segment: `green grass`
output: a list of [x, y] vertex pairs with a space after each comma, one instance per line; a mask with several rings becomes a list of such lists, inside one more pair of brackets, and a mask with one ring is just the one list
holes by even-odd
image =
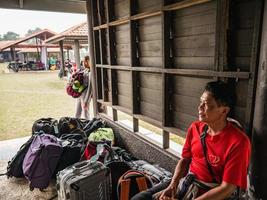
[[52, 117], [58, 119], [63, 116], [74, 116], [75, 108], [75, 100], [66, 94], [65, 89], [66, 81], [59, 79], [56, 71], [54, 72], [34, 72], [2, 73], [7, 65], [0, 64], [0, 87], [0, 140], [16, 138], [30, 135], [33, 122], [37, 119], [44, 117]]

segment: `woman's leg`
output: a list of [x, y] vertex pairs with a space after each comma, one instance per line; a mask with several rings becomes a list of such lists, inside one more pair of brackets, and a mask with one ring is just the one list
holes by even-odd
[[82, 113], [82, 109], [81, 100], [79, 97], [76, 101], [76, 111], [75, 116], [76, 118], [80, 118]]

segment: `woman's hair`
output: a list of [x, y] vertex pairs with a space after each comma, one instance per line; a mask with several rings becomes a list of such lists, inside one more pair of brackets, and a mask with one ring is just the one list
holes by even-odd
[[85, 56], [84, 59], [84, 60], [88, 61], [86, 60], [89, 60], [89, 56]]

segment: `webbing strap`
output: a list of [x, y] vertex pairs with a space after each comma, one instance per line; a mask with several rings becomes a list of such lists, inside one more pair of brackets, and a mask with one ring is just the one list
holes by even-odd
[[120, 200], [129, 200], [130, 184], [130, 179], [125, 179], [127, 180], [122, 180], [121, 183], [121, 189], [120, 196]]
[[145, 177], [139, 177], [135, 179], [137, 180], [136, 181], [140, 192], [148, 189], [146, 179]]

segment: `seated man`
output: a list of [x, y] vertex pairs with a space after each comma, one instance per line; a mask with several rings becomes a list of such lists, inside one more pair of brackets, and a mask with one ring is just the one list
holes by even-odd
[[[215, 82], [209, 82], [206, 86], [204, 91], [200, 99], [200, 103], [198, 109], [199, 121], [193, 122], [189, 128], [188, 131], [182, 153], [182, 157], [177, 164], [172, 180], [168, 187], [159, 195], [159, 200], [171, 199], [176, 194], [176, 190], [181, 178], [188, 174], [188, 168], [190, 173], [194, 174], [195, 178], [200, 182], [210, 186], [208, 183], [217, 183], [215, 187], [213, 187], [207, 191], [202, 189], [201, 188], [197, 194], [196, 200], [207, 200], [226, 199], [238, 188], [246, 190], [247, 186], [247, 172], [250, 156], [250, 141], [243, 131], [235, 125], [227, 120], [227, 116], [233, 103], [233, 99], [230, 91], [225, 83], [221, 81], [217, 81]], [[200, 138], [206, 128], [206, 136], [204, 139], [206, 146], [206, 157], [203, 148], [203, 144]]]

